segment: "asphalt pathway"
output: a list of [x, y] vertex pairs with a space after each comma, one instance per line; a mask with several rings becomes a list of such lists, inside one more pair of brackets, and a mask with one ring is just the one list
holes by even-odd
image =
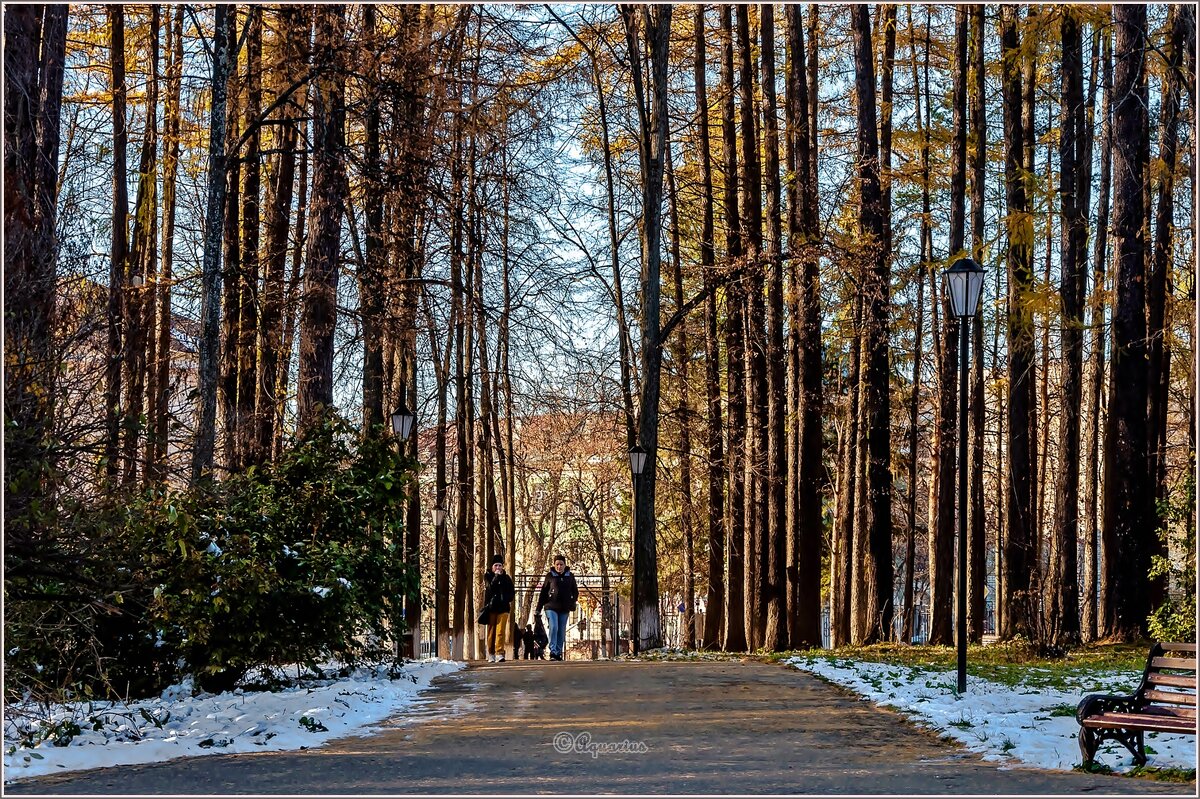
[[1196, 784], [1178, 785], [1108, 776], [1000, 767], [917, 728], [898, 717], [791, 668], [747, 660], [714, 662], [512, 662], [474, 667], [438, 680], [423, 706], [388, 723], [379, 735], [343, 739], [317, 750], [185, 758], [163, 763], [55, 775], [5, 786], [5, 794], [346, 795], [477, 793], [500, 794], [557, 793], [775, 793], [842, 794], [1092, 795], [1150, 793], [1196, 796]]

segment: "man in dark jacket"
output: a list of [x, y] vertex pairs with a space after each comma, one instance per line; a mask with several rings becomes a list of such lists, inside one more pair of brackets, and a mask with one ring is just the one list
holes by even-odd
[[537, 606], [538, 613], [546, 609], [549, 628], [549, 647], [551, 660], [564, 660], [565, 638], [568, 614], [576, 609], [578, 594], [577, 584], [574, 576], [567, 567], [565, 557], [560, 554], [556, 554], [553, 561], [553, 566], [547, 573], [544, 579]]
[[515, 587], [511, 578], [504, 570], [502, 555], [497, 555], [493, 558], [484, 596], [484, 606], [488, 612], [488, 625], [487, 634], [489, 662], [504, 662], [507, 632], [510, 621], [511, 604], [515, 596]]

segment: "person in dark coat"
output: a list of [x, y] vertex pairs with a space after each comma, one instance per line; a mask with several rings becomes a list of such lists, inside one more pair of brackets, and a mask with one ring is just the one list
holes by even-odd
[[549, 640], [550, 660], [564, 660], [565, 638], [568, 615], [577, 608], [578, 587], [574, 576], [567, 567], [565, 557], [560, 554], [556, 554], [553, 561], [553, 567], [546, 573], [538, 600], [537, 611], [540, 615], [544, 607], [547, 612], [549, 631]]
[[535, 617], [534, 640], [534, 659], [544, 659], [545, 648], [549, 640], [545, 628], [541, 615], [539, 614]]
[[504, 570], [502, 555], [495, 555], [492, 561], [490, 574], [485, 588], [484, 605], [488, 613], [487, 637], [489, 662], [504, 662], [507, 633], [510, 622], [511, 604], [515, 596], [515, 587], [511, 578]]
[[536, 650], [538, 646], [533, 628], [531, 624], [526, 624], [525, 628], [521, 635], [522, 644], [524, 655], [524, 659], [532, 659], [537, 656]]

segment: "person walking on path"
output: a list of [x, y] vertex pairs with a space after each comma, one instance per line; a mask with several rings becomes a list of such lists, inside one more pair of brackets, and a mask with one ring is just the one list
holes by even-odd
[[489, 662], [504, 662], [507, 632], [510, 621], [511, 604], [515, 596], [515, 587], [511, 578], [504, 570], [503, 559], [499, 554], [493, 558], [484, 598], [484, 606], [489, 612], [487, 634]]
[[564, 660], [565, 639], [568, 614], [576, 609], [578, 590], [575, 578], [567, 566], [564, 555], [556, 554], [553, 561], [553, 566], [547, 573], [544, 579], [537, 606], [538, 615], [546, 608], [549, 628], [549, 640], [550, 660]]
[[545, 650], [549, 639], [547, 635], [542, 616], [539, 612], [535, 617], [534, 638], [534, 659], [544, 659], [545, 655]]
[[537, 645], [533, 628], [531, 624], [526, 624], [525, 628], [521, 636], [524, 655], [524, 659], [534, 659]]

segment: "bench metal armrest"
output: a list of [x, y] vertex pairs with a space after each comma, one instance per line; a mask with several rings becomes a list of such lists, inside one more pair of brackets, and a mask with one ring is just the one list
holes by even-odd
[[1081, 724], [1086, 718], [1108, 712], [1136, 712], [1140, 709], [1141, 703], [1137, 695], [1091, 694], [1083, 697], [1078, 705], [1076, 715], [1077, 722]]

